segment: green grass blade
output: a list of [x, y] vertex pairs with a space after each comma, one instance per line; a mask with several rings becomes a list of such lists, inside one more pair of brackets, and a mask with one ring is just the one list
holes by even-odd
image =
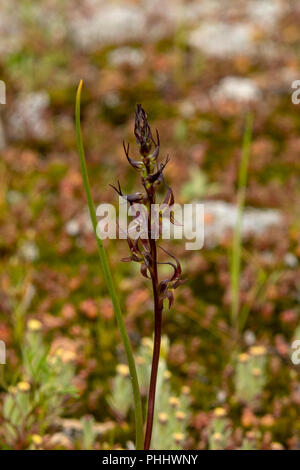
[[252, 132], [253, 118], [252, 114], [247, 114], [246, 125], [243, 140], [241, 163], [239, 172], [238, 189], [237, 219], [234, 231], [231, 258], [231, 317], [232, 323], [238, 330], [239, 326], [239, 310], [240, 296], [239, 292], [240, 284], [241, 259], [242, 241], [242, 220], [245, 202], [245, 195], [247, 182], [248, 166], [249, 157], [251, 144]]
[[136, 449], [143, 449], [143, 425], [142, 406], [136, 369], [133, 355], [128, 335], [126, 330], [120, 305], [112, 275], [106, 251], [101, 240], [96, 234], [97, 221], [95, 209], [91, 193], [85, 158], [81, 129], [80, 118], [80, 104], [81, 100], [82, 80], [78, 88], [76, 98], [76, 108], [75, 112], [76, 130], [77, 143], [83, 181], [91, 219], [97, 243], [102, 270], [113, 305], [115, 314], [127, 357], [131, 379], [133, 392], [136, 426]]

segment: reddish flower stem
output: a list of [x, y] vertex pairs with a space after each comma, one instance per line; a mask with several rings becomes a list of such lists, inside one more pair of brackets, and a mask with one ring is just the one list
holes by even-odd
[[152, 225], [151, 220], [151, 205], [155, 203], [155, 196], [150, 198], [149, 205], [148, 234], [150, 243], [150, 247], [152, 262], [151, 276], [153, 293], [154, 303], [154, 340], [152, 362], [148, 400], [148, 404], [146, 428], [144, 446], [144, 450], [149, 450], [150, 448], [152, 434], [154, 414], [155, 404], [156, 386], [160, 352], [162, 324], [162, 306], [159, 299], [158, 286], [157, 257], [156, 240], [152, 238], [151, 229]]
[[160, 352], [161, 338], [162, 314], [162, 309], [158, 307], [155, 307], [155, 316], [154, 339], [154, 343], [152, 363], [150, 383], [148, 399], [148, 405], [147, 420], [144, 445], [144, 450], [149, 450], [150, 448], [154, 416], [155, 400], [157, 376], [159, 361]]

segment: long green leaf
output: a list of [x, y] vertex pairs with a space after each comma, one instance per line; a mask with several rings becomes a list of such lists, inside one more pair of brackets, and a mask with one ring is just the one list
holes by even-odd
[[101, 240], [97, 235], [96, 229], [97, 227], [97, 221], [95, 209], [91, 193], [82, 138], [80, 119], [80, 107], [82, 84], [81, 80], [77, 90], [76, 101], [76, 108], [75, 113], [77, 142], [84, 187], [86, 195], [91, 219], [97, 243], [102, 270], [113, 305], [115, 314], [127, 357], [131, 378], [133, 392], [136, 426], [136, 449], [143, 449], [143, 425], [142, 406], [137, 375], [134, 359], [128, 335], [126, 330], [120, 305], [112, 275], [106, 251]]
[[253, 117], [252, 114], [248, 114], [245, 128], [242, 151], [241, 163], [239, 172], [238, 189], [237, 219], [234, 231], [233, 242], [231, 257], [231, 317], [233, 325], [238, 329], [239, 318], [240, 288], [241, 255], [242, 243], [242, 221], [245, 202], [245, 195], [247, 182], [248, 166], [252, 134]]

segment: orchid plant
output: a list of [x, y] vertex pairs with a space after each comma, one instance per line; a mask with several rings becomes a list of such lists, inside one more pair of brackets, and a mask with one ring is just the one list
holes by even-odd
[[[147, 420], [144, 444], [144, 450], [150, 449], [154, 412], [156, 386], [162, 331], [162, 314], [164, 306], [164, 299], [168, 300], [169, 309], [174, 303], [174, 290], [182, 283], [181, 276], [181, 266], [176, 257], [167, 252], [162, 246], [158, 247], [172, 259], [164, 263], [158, 260], [157, 242], [162, 233], [162, 226], [164, 214], [160, 213], [158, 219], [152, 215], [156, 212], [152, 210], [157, 201], [157, 193], [161, 185], [165, 186], [167, 192], [160, 208], [169, 208], [170, 222], [175, 223], [173, 210], [174, 196], [172, 189], [166, 182], [164, 178], [164, 171], [170, 159], [168, 155], [163, 163], [159, 163], [160, 141], [158, 132], [156, 129], [156, 139], [153, 137], [146, 113], [139, 103], [136, 107], [134, 132], [141, 159], [138, 161], [131, 158], [129, 151], [129, 144], [123, 143], [126, 158], [131, 166], [140, 173], [144, 192], [138, 192], [124, 196], [119, 181], [117, 187], [112, 186], [118, 194], [126, 200], [129, 205], [138, 204], [144, 206], [148, 217], [148, 229], [146, 233], [142, 232], [140, 236], [132, 239], [127, 232], [127, 240], [130, 251], [130, 256], [121, 260], [141, 263], [141, 274], [152, 282], [152, 287], [154, 303], [154, 342], [148, 402]], [[159, 281], [158, 267], [161, 263], [171, 266], [172, 272], [168, 278]], [[135, 217], [139, 217], [140, 213], [137, 209]]]
[[[145, 436], [143, 445], [143, 422], [141, 398], [133, 353], [125, 326], [122, 312], [107, 254], [104, 246], [97, 232], [97, 219], [89, 182], [83, 145], [80, 121], [80, 102], [82, 86], [81, 81], [77, 92], [75, 113], [77, 142], [82, 175], [91, 219], [96, 239], [102, 269], [111, 299], [127, 357], [133, 393], [136, 424], [136, 449], [148, 450], [150, 448], [153, 425], [157, 377], [159, 361], [162, 331], [162, 314], [164, 306], [164, 302], [166, 298], [170, 309], [174, 301], [174, 290], [182, 283], [181, 276], [181, 267], [178, 259], [157, 244], [162, 234], [163, 216], [166, 208], [169, 209], [170, 222], [175, 224], [173, 207], [174, 203], [174, 195], [171, 188], [164, 179], [164, 171], [169, 161], [168, 155], [163, 163], [159, 163], [160, 141], [158, 131], [156, 131], [156, 141], [153, 137], [146, 113], [140, 104], [136, 107], [134, 132], [139, 149], [140, 161], [133, 160], [129, 153], [130, 147], [123, 142], [125, 154], [130, 165], [140, 173], [143, 191], [127, 195], [123, 194], [120, 183], [117, 187], [113, 187], [120, 197], [124, 198], [130, 206], [138, 204], [146, 210], [147, 216], [147, 230], [143, 232], [137, 237], [132, 238], [127, 231], [126, 236], [130, 251], [130, 256], [122, 260], [140, 263], [142, 275], [151, 280], [154, 304], [154, 341], [148, 401], [147, 418]], [[166, 189], [166, 193], [157, 218], [153, 217], [152, 209], [156, 204], [158, 190], [163, 184]], [[159, 280], [158, 266], [162, 264], [169, 265], [173, 271], [167, 279]], [[172, 259], [164, 262], [158, 260], [158, 247]], [[138, 210], [135, 217], [139, 216]]]

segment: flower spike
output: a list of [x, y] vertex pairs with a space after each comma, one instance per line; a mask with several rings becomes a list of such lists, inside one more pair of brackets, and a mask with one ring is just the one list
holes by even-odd
[[[141, 157], [141, 161], [132, 160], [129, 153], [130, 145], [123, 142], [124, 152], [129, 163], [133, 168], [140, 172], [143, 186], [145, 190], [144, 194], [139, 192], [124, 196], [119, 181], [117, 187], [112, 186], [114, 190], [130, 204], [140, 203], [147, 208], [147, 230], [142, 232], [138, 239], [132, 239], [127, 231], [127, 241], [131, 255], [122, 260], [126, 262], [131, 261], [140, 263], [140, 270], [143, 277], [151, 279], [154, 301], [154, 344], [152, 365], [150, 381], [146, 430], [144, 446], [144, 450], [148, 450], [150, 446], [154, 414], [156, 383], [160, 349], [162, 314], [165, 300], [166, 298], [170, 309], [174, 302], [174, 290], [182, 283], [181, 276], [182, 270], [179, 262], [175, 256], [167, 252], [163, 247], [159, 248], [172, 259], [168, 261], [158, 261], [156, 238], [151, 236], [154, 222], [151, 215], [151, 207], [155, 204], [159, 186], [164, 182], [166, 189], [166, 194], [162, 203], [170, 208], [170, 222], [175, 224], [174, 216], [172, 208], [174, 204], [174, 195], [170, 186], [165, 182], [164, 171], [170, 159], [169, 154], [163, 163], [159, 163], [160, 139], [158, 131], [156, 129], [156, 139], [153, 138], [147, 115], [141, 104], [138, 104], [135, 111], [134, 133]], [[158, 267], [163, 264], [170, 266], [173, 270], [168, 279], [160, 280]], [[158, 235], [161, 235], [161, 217], [159, 217]]]

